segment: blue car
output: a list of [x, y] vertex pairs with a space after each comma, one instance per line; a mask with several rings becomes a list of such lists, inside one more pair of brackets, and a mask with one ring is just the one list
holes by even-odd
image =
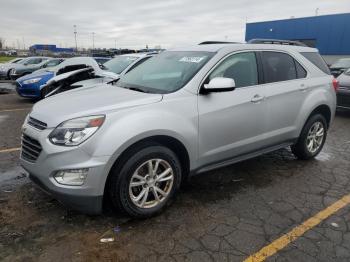
[[49, 69], [41, 69], [30, 74], [19, 78], [16, 81], [16, 90], [19, 96], [29, 98], [35, 99], [39, 99], [43, 98], [42, 87], [52, 78], [61, 73], [67, 72], [71, 70], [75, 70], [74, 67], [75, 66], [83, 65], [92, 67], [96, 71], [101, 70], [101, 65], [97, 62], [95, 58], [89, 57], [76, 57], [67, 59], [57, 66]]
[[47, 81], [54, 77], [55, 73], [52, 71], [44, 71], [42, 72], [34, 73], [18, 78], [16, 82], [16, 90], [19, 95], [23, 97], [31, 98], [36, 99], [40, 99], [41, 97], [41, 86], [47, 83]]

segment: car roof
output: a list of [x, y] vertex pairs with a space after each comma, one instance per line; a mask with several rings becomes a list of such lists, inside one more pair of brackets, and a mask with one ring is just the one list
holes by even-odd
[[143, 53], [134, 53], [119, 55], [122, 56], [134, 57], [141, 58], [147, 56], [152, 56], [158, 53], [152, 52], [145, 52]]
[[317, 52], [318, 50], [317, 49], [303, 46], [282, 45], [276, 44], [260, 44], [238, 43], [240, 44], [235, 43], [231, 44], [232, 43], [229, 43], [225, 44], [206, 44], [183, 47], [171, 49], [170, 51], [192, 51], [213, 52], [217, 52], [221, 50], [229, 52], [230, 51], [235, 51], [247, 49], [252, 50], [284, 50], [282, 51], [294, 50], [300, 52]]

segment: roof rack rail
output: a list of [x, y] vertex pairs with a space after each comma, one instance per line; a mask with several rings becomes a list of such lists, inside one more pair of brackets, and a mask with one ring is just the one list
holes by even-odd
[[205, 41], [200, 43], [197, 45], [201, 45], [216, 44], [239, 44], [239, 42], [235, 42], [221, 41]]
[[247, 43], [252, 44], [274, 44], [285, 45], [302, 46], [307, 47], [307, 45], [299, 41], [286, 40], [274, 39], [252, 39], [247, 42]]

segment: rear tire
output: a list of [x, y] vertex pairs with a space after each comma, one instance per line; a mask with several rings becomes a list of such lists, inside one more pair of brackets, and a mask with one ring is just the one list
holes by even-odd
[[13, 69], [14, 68], [12, 68], [8, 70], [7, 75], [7, 80], [11, 80], [11, 78], [10, 74]]
[[182, 177], [180, 161], [173, 151], [161, 145], [151, 145], [130, 151], [121, 163], [112, 169], [111, 178], [109, 181], [109, 196], [114, 206], [124, 211], [131, 216], [141, 218], [153, 216], [157, 214], [170, 204], [180, 186]]
[[327, 124], [326, 120], [324, 116], [320, 114], [316, 114], [311, 116], [308, 120], [304, 126], [296, 144], [290, 147], [293, 153], [298, 159], [304, 160], [308, 160], [313, 158], [319, 154], [323, 147], [326, 140], [327, 132]]

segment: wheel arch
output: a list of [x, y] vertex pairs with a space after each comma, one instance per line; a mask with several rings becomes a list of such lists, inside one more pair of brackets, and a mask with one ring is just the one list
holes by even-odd
[[174, 152], [179, 159], [181, 165], [182, 173], [182, 181], [186, 181], [188, 177], [190, 170], [190, 156], [188, 151], [184, 144], [178, 139], [174, 137], [167, 135], [155, 135], [153, 136], [147, 137], [139, 140], [133, 143], [124, 149], [121, 153], [114, 161], [108, 173], [107, 177], [105, 181], [104, 190], [104, 195], [107, 196], [106, 192], [109, 188], [110, 183], [109, 182], [111, 178], [111, 174], [115, 168], [119, 169], [124, 162], [127, 161], [129, 155], [134, 153], [143, 148], [152, 145], [160, 145], [168, 148]]
[[325, 104], [321, 104], [312, 110], [312, 111], [309, 115], [305, 123], [306, 123], [309, 118], [316, 114], [320, 114], [324, 116], [326, 120], [327, 124], [327, 130], [329, 127], [331, 122], [332, 116], [331, 110], [329, 106]]

